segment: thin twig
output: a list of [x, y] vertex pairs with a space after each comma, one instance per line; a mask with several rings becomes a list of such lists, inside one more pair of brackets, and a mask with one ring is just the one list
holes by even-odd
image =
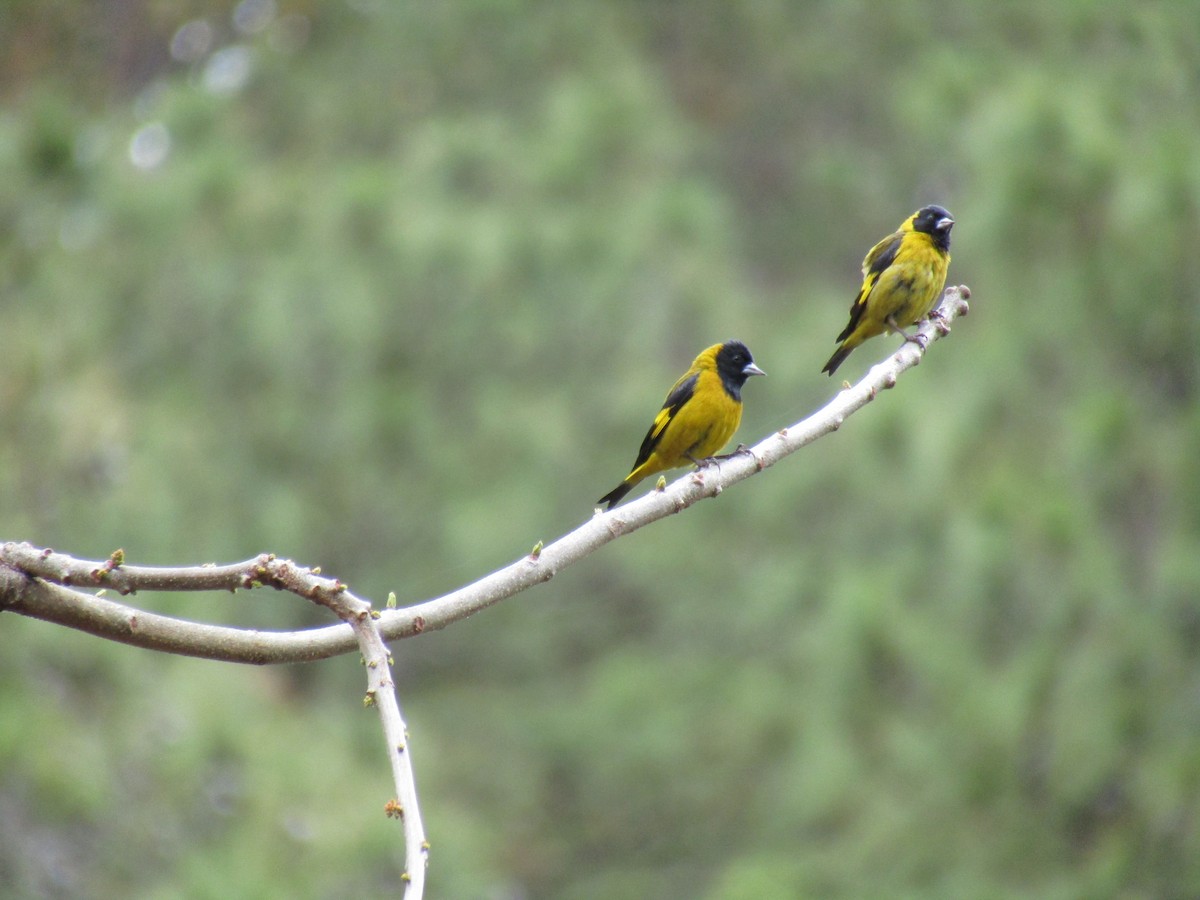
[[378, 615], [368, 602], [354, 595], [339, 582], [318, 577], [310, 571], [288, 563], [278, 566], [268, 559], [262, 567], [271, 571], [278, 587], [309, 598], [331, 610], [350, 626], [358, 642], [367, 672], [368, 686], [364, 703], [377, 709], [383, 730], [397, 798], [385, 804], [385, 814], [402, 822], [406, 846], [405, 891], [406, 900], [419, 900], [423, 897], [429, 847], [420, 813], [406, 725], [402, 715], [391, 672], [391, 656], [378, 626]]

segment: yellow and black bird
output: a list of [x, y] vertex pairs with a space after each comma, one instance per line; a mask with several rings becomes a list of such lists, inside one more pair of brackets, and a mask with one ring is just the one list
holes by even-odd
[[836, 340], [842, 343], [821, 370], [832, 375], [854, 348], [870, 338], [888, 332], [903, 334], [906, 341], [919, 342], [904, 329], [925, 318], [933, 309], [943, 290], [950, 260], [950, 233], [955, 221], [947, 210], [939, 206], [932, 205], [921, 208], [905, 221], [896, 232], [876, 244], [863, 261], [863, 284], [851, 307], [849, 323]]
[[631, 489], [648, 476], [691, 463], [699, 464], [719, 451], [730, 439], [740, 423], [742, 411], [741, 388], [750, 376], [767, 374], [755, 364], [748, 348], [741, 342], [732, 340], [708, 348], [698, 355], [690, 368], [673, 386], [643, 441], [631, 472], [617, 487], [598, 501], [612, 509]]

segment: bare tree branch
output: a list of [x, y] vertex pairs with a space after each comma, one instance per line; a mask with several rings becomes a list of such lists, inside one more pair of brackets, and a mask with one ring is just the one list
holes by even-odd
[[[124, 594], [142, 590], [238, 589], [266, 585], [280, 588], [272, 567], [285, 563], [267, 555], [233, 565], [167, 569], [126, 566], [116, 558], [103, 562], [79, 561], [25, 544], [5, 544], [0, 550], [0, 608], [148, 649], [234, 662], [259, 664], [310, 661], [349, 652], [357, 645], [350, 628], [340, 625], [295, 632], [266, 632], [207, 625], [150, 613], [101, 597], [48, 583], [110, 587]], [[929, 345], [949, 333], [950, 322], [968, 313], [969, 288], [949, 287], [935, 315], [917, 331], [925, 347], [909, 343], [873, 368], [853, 387], [847, 387], [817, 412], [715, 465], [686, 474], [667, 486], [608, 512], [599, 513], [573, 531], [490, 575], [441, 597], [381, 614], [380, 629], [384, 638], [393, 640], [439, 629], [542, 582], [616, 538], [682, 510], [770, 466], [827, 433], [839, 429], [847, 417], [896, 384], [899, 375], [919, 363]]]
[[654, 491], [609, 512], [596, 511], [590, 520], [547, 546], [469, 585], [441, 597], [384, 614], [383, 629], [389, 639], [402, 638], [446, 626], [554, 576], [560, 570], [580, 560], [612, 540], [685, 509], [703, 499], [717, 496], [726, 488], [756, 474], [822, 436], [840, 428], [846, 418], [877, 397], [881, 391], [894, 387], [901, 373], [919, 364], [928, 345], [950, 333], [950, 322], [969, 313], [970, 290], [965, 285], [948, 289], [934, 314], [916, 333], [922, 346], [907, 341], [896, 353], [874, 367], [853, 387], [848, 386], [822, 408], [806, 418], [713, 465], [690, 472], [659, 491]]
[[[448, 595], [399, 610], [377, 611], [338, 581], [267, 553], [233, 565], [181, 567], [126, 566], [120, 549], [104, 562], [86, 561], [24, 543], [9, 542], [0, 547], [0, 611], [8, 610], [75, 628], [102, 637], [155, 650], [228, 661], [258, 664], [315, 660], [360, 648], [368, 673], [367, 702], [379, 710], [397, 795], [384, 809], [403, 821], [406, 847], [405, 897], [416, 900], [423, 896], [428, 849], [419, 810], [406, 730], [392, 678], [386, 641], [444, 627], [546, 580], [614, 539], [684, 509], [768, 467], [842, 425], [847, 417], [896, 384], [899, 374], [919, 363], [928, 345], [950, 332], [949, 323], [967, 313], [967, 287], [949, 288], [934, 316], [918, 331], [921, 346], [906, 342], [893, 356], [873, 367], [855, 387], [847, 387], [818, 412], [740, 452], [683, 476], [670, 485], [607, 513], [597, 510], [589, 521], [545, 547], [539, 542], [528, 556]], [[109, 589], [126, 596], [140, 590], [183, 591], [255, 589], [262, 586], [288, 591], [331, 609], [346, 624], [296, 632], [265, 632], [202, 624], [140, 610], [101, 595]], [[77, 589], [101, 588], [100, 595]]]

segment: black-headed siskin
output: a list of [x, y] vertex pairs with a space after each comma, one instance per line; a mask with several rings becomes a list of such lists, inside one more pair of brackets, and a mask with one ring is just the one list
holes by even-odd
[[851, 307], [849, 322], [837, 339], [841, 344], [821, 370], [832, 375], [854, 348], [870, 338], [888, 332], [900, 333], [909, 341], [918, 341], [904, 329], [923, 319], [932, 311], [943, 291], [950, 259], [950, 233], [955, 221], [948, 211], [938, 205], [922, 207], [905, 221], [897, 231], [875, 245], [865, 257], [862, 268], [864, 279], [860, 290]]
[[643, 441], [631, 472], [616, 488], [597, 501], [611, 509], [637, 484], [651, 475], [691, 463], [699, 464], [723, 448], [739, 426], [742, 412], [741, 389], [750, 376], [767, 374], [755, 364], [750, 352], [742, 342], [732, 340], [708, 348], [698, 355], [690, 368], [673, 386]]

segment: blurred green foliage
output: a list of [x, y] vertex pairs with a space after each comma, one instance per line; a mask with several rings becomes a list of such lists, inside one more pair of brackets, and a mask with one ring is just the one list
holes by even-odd
[[[972, 315], [892, 392], [830, 437], [716, 500], [615, 544], [543, 586], [451, 628], [394, 646], [432, 847], [433, 898], [1184, 897], [1200, 895], [1200, 295], [1200, 43], [1195, 4], [783, 3], [292, 2], [75, 4], [18, 0], [0, 9], [0, 519], [3, 535], [101, 559], [119, 545], [137, 563], [232, 561], [267, 549], [325, 569], [367, 596], [415, 602], [468, 582], [576, 525], [624, 472], [661, 394], [703, 345], [741, 337], [772, 376], [749, 387], [741, 439], [756, 439], [807, 414], [837, 388], [817, 373], [843, 323], [863, 252], [921, 203], [944, 202], [958, 218], [950, 280], [973, 288]], [[401, 861], [377, 723], [360, 709], [361, 673], [349, 658], [293, 669], [251, 670], [143, 653], [5, 614], [0, 620], [0, 882], [11, 897], [349, 897], [393, 889]], [[206, 620], [287, 629], [323, 620], [292, 597], [139, 597], [149, 607]], [[896, 346], [880, 339], [851, 358], [848, 379]]]

